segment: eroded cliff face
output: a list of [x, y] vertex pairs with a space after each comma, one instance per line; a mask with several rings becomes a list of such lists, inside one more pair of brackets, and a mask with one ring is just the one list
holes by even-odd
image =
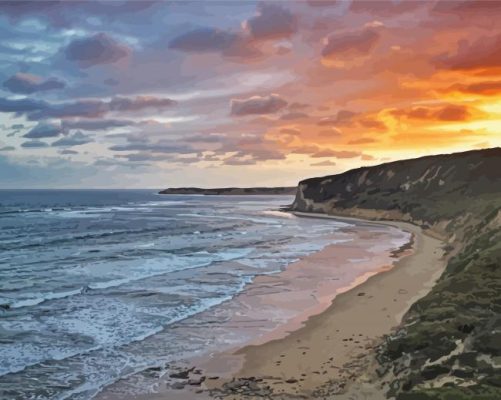
[[383, 164], [378, 166], [355, 169], [341, 174], [304, 180], [299, 183], [292, 209], [296, 211], [341, 214], [383, 219], [395, 219], [409, 221], [425, 227], [434, 226], [461, 217], [471, 218], [480, 212], [499, 196], [501, 185], [501, 148], [426, 157]]
[[295, 200], [291, 208], [296, 211], [324, 213], [379, 219], [405, 220], [416, 224], [429, 231], [442, 235], [447, 242], [448, 264], [444, 273], [430, 293], [415, 303], [405, 317], [401, 327], [381, 345], [378, 355], [384, 382], [388, 382], [388, 395], [399, 400], [432, 399], [501, 399], [501, 285], [501, 148], [419, 158], [352, 170], [342, 174], [305, 180], [299, 183]]

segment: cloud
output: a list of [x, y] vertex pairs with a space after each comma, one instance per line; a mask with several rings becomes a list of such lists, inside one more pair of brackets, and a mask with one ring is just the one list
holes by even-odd
[[414, 107], [407, 109], [392, 110], [391, 114], [396, 117], [402, 117], [412, 119], [434, 121], [463, 121], [468, 119], [471, 115], [467, 106], [449, 104], [436, 107]]
[[170, 49], [191, 53], [219, 53], [227, 57], [250, 59], [261, 57], [262, 53], [250, 43], [248, 39], [239, 34], [215, 28], [205, 27], [193, 30], [180, 35], [171, 40], [169, 44]]
[[79, 154], [78, 151], [73, 150], [69, 149], [63, 149], [59, 151], [59, 154], [64, 155], [72, 155]]
[[287, 105], [287, 101], [275, 93], [268, 96], [254, 96], [247, 99], [231, 99], [231, 115], [239, 116], [261, 114], [268, 114], [275, 113], [283, 108]]
[[132, 126], [137, 123], [131, 120], [111, 119], [85, 120], [78, 120], [66, 120], [62, 121], [62, 125], [65, 130], [76, 129], [91, 131], [95, 131], [106, 130], [110, 128], [123, 127], [128, 126]]
[[373, 118], [367, 117], [360, 119], [357, 121], [359, 125], [365, 128], [378, 130], [382, 131], [387, 130], [387, 127], [385, 123], [379, 120]]
[[48, 107], [48, 103], [42, 101], [25, 98], [26, 99], [12, 99], [0, 98], [0, 112], [8, 112], [23, 113], [38, 110], [42, 110]]
[[214, 28], [205, 27], [196, 29], [180, 35], [171, 40], [169, 44], [169, 48], [182, 51], [199, 53], [202, 52], [222, 52], [230, 48], [234, 45], [238, 38], [237, 34]]
[[295, 136], [300, 135], [301, 131], [299, 129], [293, 128], [282, 128], [280, 131], [280, 133], [287, 134], [287, 135], [291, 135]]
[[262, 40], [277, 39], [289, 37], [297, 31], [297, 18], [289, 11], [276, 4], [263, 3], [258, 6], [258, 14], [245, 22], [244, 26], [254, 40]]
[[28, 119], [33, 120], [37, 120], [51, 118], [85, 117], [86, 118], [96, 118], [104, 116], [109, 110], [108, 104], [100, 100], [77, 100], [77, 101], [54, 104], [50, 104], [46, 107], [38, 111], [30, 112], [28, 115]]
[[449, 87], [447, 91], [456, 91], [464, 93], [484, 95], [488, 96], [492, 95], [496, 95], [501, 93], [501, 81], [485, 81], [481, 82], [467, 84], [455, 84]]
[[376, 142], [376, 140], [372, 138], [359, 138], [357, 139], [349, 140], [348, 145], [352, 145], [367, 144]]
[[128, 57], [131, 53], [131, 49], [127, 46], [117, 41], [106, 33], [102, 32], [91, 36], [74, 40], [63, 50], [67, 60], [77, 63], [82, 68], [88, 68], [97, 65], [114, 63], [124, 58]]
[[48, 147], [48, 144], [45, 142], [38, 140], [32, 140], [24, 142], [21, 145], [21, 147], [26, 148], [41, 148]]
[[319, 119], [321, 120], [316, 123], [320, 126], [345, 125], [351, 124], [352, 120], [358, 113], [347, 110], [339, 110], [335, 116], [326, 117]]
[[339, 129], [332, 127], [331, 129], [325, 130], [320, 131], [319, 134], [320, 136], [329, 137], [337, 137], [342, 135], [342, 133]]
[[177, 104], [177, 102], [168, 98], [160, 98], [152, 96], [138, 96], [134, 98], [120, 97], [116, 97], [111, 100], [109, 104], [110, 110], [117, 111], [136, 111], [148, 108], [159, 109], [170, 107]]
[[199, 134], [201, 135], [196, 135], [188, 137], [184, 139], [185, 142], [206, 143], [219, 143], [223, 142], [226, 138], [226, 135], [214, 133], [210, 133], [212, 134], [205, 135]]
[[13, 146], [4, 146], [0, 148], [0, 152], [4, 152], [11, 151], [15, 150], [15, 147]]
[[67, 136], [63, 137], [52, 143], [52, 146], [57, 147], [70, 147], [74, 146], [81, 145], [92, 142], [92, 138], [90, 136], [86, 135], [79, 131], [76, 132]]
[[30, 94], [37, 92], [62, 89], [66, 86], [65, 82], [57, 78], [52, 77], [44, 80], [43, 78], [35, 75], [24, 73], [16, 73], [4, 82], [3, 86], [13, 93]]
[[366, 55], [373, 49], [380, 39], [380, 34], [375, 28], [366, 28], [362, 30], [345, 33], [336, 33], [329, 35], [326, 39], [324, 48], [322, 50], [322, 56], [327, 59], [335, 59], [340, 56], [353, 55]]
[[335, 6], [343, 2], [340, 0], [307, 0], [307, 4], [312, 7], [326, 7]]
[[303, 144], [303, 145], [295, 147], [291, 149], [291, 153], [296, 154], [311, 154], [316, 153], [320, 151], [320, 149], [317, 145], [313, 144]]
[[251, 158], [245, 158], [233, 155], [225, 159], [223, 159], [223, 164], [232, 166], [253, 165], [257, 164], [256, 160], [255, 160]]
[[336, 164], [335, 162], [328, 160], [320, 162], [310, 164], [310, 166], [335, 166]]
[[105, 17], [113, 19], [121, 15], [134, 13], [136, 14], [159, 2], [157, 0], [125, 1], [62, 1], [58, 0], [40, 1], [4, 0], [0, 2], [0, 11], [14, 20], [24, 17], [42, 17], [46, 19], [55, 27], [60, 27], [69, 24], [67, 19], [71, 16], [72, 22], [86, 20], [90, 16]]
[[[38, 120], [50, 118], [71, 118], [75, 117], [88, 118], [100, 118], [113, 111], [118, 112], [137, 111], [149, 108], [159, 110], [172, 107], [176, 102], [170, 99], [151, 96], [138, 96], [133, 98], [125, 97], [114, 97], [109, 101], [105, 101], [97, 99], [84, 99], [60, 103], [44, 103], [42, 108], [39, 107], [38, 111], [23, 110], [28, 113], [28, 119], [33, 120]], [[104, 120], [99, 123], [104, 125], [106, 120]], [[0, 111], [1, 109], [1, 101], [0, 103]]]
[[456, 15], [469, 17], [482, 15], [489, 16], [495, 16], [501, 12], [497, 1], [487, 0], [442, 0], [436, 2], [431, 11], [432, 13], [449, 14], [456, 14]]
[[40, 122], [33, 128], [22, 137], [34, 139], [47, 138], [56, 137], [63, 133], [61, 125], [59, 124], [47, 122]]
[[354, 158], [358, 157], [362, 155], [362, 153], [354, 151], [339, 151], [327, 149], [325, 149], [317, 152], [311, 155], [312, 158], [316, 158], [333, 157], [342, 159], [349, 158]]
[[497, 68], [501, 67], [501, 33], [493, 36], [487, 36], [481, 37], [474, 41], [463, 40], [459, 42], [456, 52], [452, 54], [448, 53], [444, 53], [434, 58], [435, 65], [441, 68], [455, 70], [465, 70], [486, 69]]
[[128, 161], [136, 163], [139, 162], [163, 161], [173, 160], [170, 156], [163, 154], [153, 154], [145, 152], [141, 152], [143, 153], [139, 153], [123, 154], [115, 155], [115, 157], [127, 159]]
[[187, 154], [194, 153], [197, 151], [190, 146], [184, 144], [180, 144], [170, 141], [161, 140], [161, 141], [154, 143], [142, 142], [138, 142], [130, 143], [123, 145], [114, 145], [108, 148], [109, 150], [122, 152], [123, 151], [140, 151], [156, 153], [175, 154]]
[[390, 17], [400, 14], [416, 10], [416, 9], [424, 6], [426, 2], [419, 0], [392, 0], [388, 1], [372, 0], [353, 0], [350, 6], [350, 11], [357, 13], [366, 13], [372, 15], [376, 15]]
[[303, 112], [299, 112], [295, 111], [293, 112], [289, 112], [285, 114], [280, 117], [283, 120], [291, 120], [304, 119], [309, 118], [309, 115]]

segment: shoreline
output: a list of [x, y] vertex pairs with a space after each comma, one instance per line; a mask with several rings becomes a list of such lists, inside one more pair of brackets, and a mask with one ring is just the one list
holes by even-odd
[[[365, 282], [385, 271], [393, 269], [397, 261], [413, 252], [414, 234], [399, 228], [393, 230], [382, 224], [358, 219], [344, 229], [342, 236], [351, 237], [349, 241], [334, 242], [321, 250], [311, 254], [291, 264], [279, 274], [258, 276], [248, 289], [232, 300], [245, 306], [237, 309], [248, 310], [242, 315], [234, 315], [229, 321], [230, 325], [243, 327], [254, 320], [257, 324], [256, 335], [243, 343], [229, 349], [215, 350], [207, 356], [196, 357], [170, 366], [161, 376], [157, 386], [158, 392], [145, 395], [126, 396], [127, 399], [158, 399], [209, 398], [207, 390], [213, 391], [235, 378], [243, 375], [249, 360], [245, 349], [256, 348], [284, 340], [299, 331], [306, 328], [310, 319], [320, 317], [331, 308], [334, 299], [359, 287]], [[263, 321], [269, 318], [273, 319], [285, 311], [284, 315], [293, 310], [297, 311], [270, 331], [263, 330]], [[180, 371], [189, 371], [186, 379], [180, 382], [175, 379], [169, 379], [172, 369]], [[116, 399], [112, 392], [104, 390], [97, 398]], [[189, 380], [198, 382], [201, 376], [205, 380], [195, 385], [190, 385]], [[192, 373], [192, 367], [199, 371], [195, 377]], [[368, 229], [369, 225], [373, 225], [374, 229]], [[341, 218], [337, 218], [338, 222], [343, 222]]]
[[299, 217], [357, 221], [363, 223], [392, 226], [413, 234], [412, 252], [399, 258], [390, 269], [374, 274], [362, 283], [336, 296], [328, 308], [319, 314], [311, 316], [304, 322], [304, 326], [292, 332], [286, 337], [255, 346], [246, 346], [238, 351], [245, 359], [243, 366], [226, 385], [214, 385], [211, 394], [227, 399], [241, 399], [249, 397], [240, 389], [247, 387], [258, 377], [259, 383], [251, 385], [258, 392], [268, 388], [270, 396], [279, 395], [283, 398], [313, 398], [336, 394], [339, 399], [357, 398], [384, 399], [385, 385], [378, 380], [372, 368], [376, 368], [374, 348], [380, 343], [383, 336], [390, 333], [399, 326], [404, 315], [415, 302], [429, 292], [446, 267], [443, 246], [445, 242], [424, 232], [421, 228], [411, 223], [395, 221], [373, 221], [354, 217], [307, 213], [292, 213]]

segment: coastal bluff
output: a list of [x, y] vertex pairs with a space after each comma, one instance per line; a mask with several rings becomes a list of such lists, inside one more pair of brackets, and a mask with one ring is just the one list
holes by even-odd
[[168, 188], [159, 192], [159, 194], [180, 195], [294, 195], [296, 192], [296, 187], [255, 187], [243, 188], [235, 187], [213, 188], [182, 187], [180, 188]]
[[407, 221], [419, 226], [428, 234], [445, 240], [447, 267], [437, 283], [428, 294], [413, 304], [398, 328], [384, 339], [377, 351], [376, 358], [379, 364], [377, 371], [378, 379], [385, 388], [388, 397], [399, 400], [458, 399], [501, 399], [501, 147], [459, 153], [430, 156], [355, 169], [336, 175], [307, 179], [300, 182], [291, 209], [293, 211], [365, 218], [375, 220]]

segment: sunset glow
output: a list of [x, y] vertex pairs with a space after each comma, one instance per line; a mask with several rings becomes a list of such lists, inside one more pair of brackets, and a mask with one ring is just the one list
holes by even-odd
[[0, 187], [121, 187], [294, 185], [299, 179], [344, 171], [349, 168], [430, 154], [501, 146], [501, 8], [497, 1], [312, 1], [285, 2], [34, 2], [20, 6], [14, 2], [0, 2], [1, 55], [0, 124]]

